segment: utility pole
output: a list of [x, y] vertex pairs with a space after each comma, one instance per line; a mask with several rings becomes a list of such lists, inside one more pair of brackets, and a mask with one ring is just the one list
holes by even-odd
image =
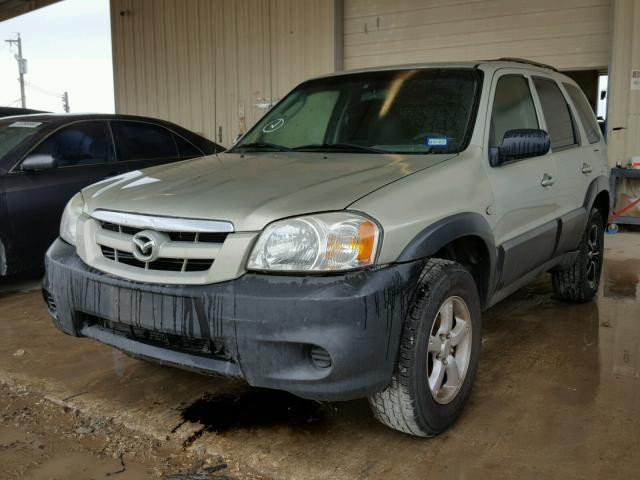
[[63, 108], [66, 113], [69, 113], [70, 110], [69, 105], [69, 100], [68, 93], [69, 92], [65, 91], [62, 96], [62, 98]]
[[27, 61], [23, 58], [22, 53], [22, 43], [21, 38], [19, 32], [17, 35], [17, 39], [4, 40], [11, 45], [16, 44], [17, 46], [18, 52], [15, 56], [18, 63], [19, 73], [19, 80], [21, 92], [21, 104], [22, 108], [26, 108], [25, 83], [24, 76], [27, 72]]

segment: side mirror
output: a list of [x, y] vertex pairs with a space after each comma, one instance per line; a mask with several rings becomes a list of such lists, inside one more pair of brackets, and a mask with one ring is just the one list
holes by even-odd
[[22, 162], [21, 169], [24, 171], [38, 171], [52, 169], [56, 167], [56, 161], [52, 155], [44, 154], [34, 154], [29, 156]]
[[494, 147], [490, 148], [490, 163], [493, 168], [509, 162], [544, 155], [550, 150], [550, 139], [547, 132], [539, 129], [516, 129], [507, 131], [503, 138], [502, 144], [498, 147]]

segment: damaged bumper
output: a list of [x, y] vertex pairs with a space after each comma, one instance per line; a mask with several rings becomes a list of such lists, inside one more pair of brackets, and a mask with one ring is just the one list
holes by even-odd
[[104, 274], [89, 267], [76, 255], [74, 248], [57, 239], [47, 253], [44, 293], [46, 303], [57, 327], [68, 334], [93, 338], [137, 357], [197, 371], [244, 378], [250, 385], [287, 391], [303, 397], [321, 400], [343, 400], [363, 397], [381, 389], [390, 381], [397, 352], [402, 321], [409, 306], [421, 267], [419, 263], [401, 264], [373, 271], [364, 271], [335, 276], [313, 277], [247, 274], [235, 280], [203, 286], [172, 286], [138, 283]]

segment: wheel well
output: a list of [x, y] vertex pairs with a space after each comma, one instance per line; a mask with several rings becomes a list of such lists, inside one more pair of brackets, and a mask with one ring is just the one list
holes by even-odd
[[605, 191], [601, 191], [596, 197], [593, 204], [593, 207], [598, 209], [601, 212], [604, 219], [605, 227], [608, 223], [610, 201], [609, 192]]
[[452, 241], [437, 252], [433, 257], [437, 258], [441, 258], [454, 261], [464, 266], [470, 272], [474, 279], [477, 287], [479, 296], [483, 305], [486, 303], [487, 295], [489, 288], [491, 269], [490, 255], [487, 247], [484, 241], [480, 237], [471, 235], [462, 237]]

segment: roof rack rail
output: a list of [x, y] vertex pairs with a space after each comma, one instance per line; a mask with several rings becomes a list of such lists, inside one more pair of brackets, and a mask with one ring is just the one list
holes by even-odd
[[543, 68], [550, 69], [557, 72], [559, 71], [555, 67], [545, 64], [525, 59], [520, 58], [506, 57], [502, 57], [496, 60], [498, 61], [513, 62], [527, 64]]

